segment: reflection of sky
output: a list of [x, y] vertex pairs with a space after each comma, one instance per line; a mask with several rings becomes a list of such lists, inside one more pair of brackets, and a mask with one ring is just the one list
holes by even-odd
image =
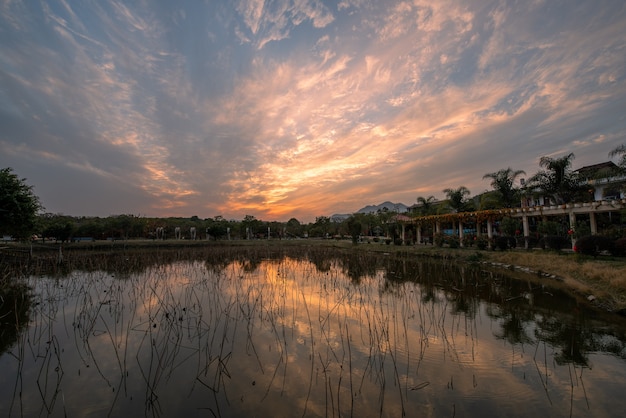
[[[450, 413], [453, 405], [458, 416], [485, 412], [513, 416], [540, 414], [559, 415], [570, 412], [570, 390], [573, 394], [573, 414], [609, 415], [625, 406], [619, 392], [626, 382], [626, 365], [622, 359], [608, 355], [588, 353], [591, 368], [555, 364], [554, 357], [562, 348], [535, 341], [537, 324], [528, 320], [525, 330], [534, 342], [514, 345], [499, 337], [502, 320], [491, 317], [488, 303], [480, 302], [474, 317], [454, 313], [455, 294], [436, 288], [433, 297], [424, 303], [426, 289], [414, 283], [384, 285], [385, 270], [379, 269], [356, 285], [344, 274], [340, 263], [333, 263], [327, 272], [318, 272], [311, 263], [287, 259], [262, 262], [252, 271], [235, 261], [219, 272], [209, 272], [202, 263], [180, 263], [150, 268], [148, 272], [120, 279], [104, 274], [75, 274], [61, 281], [37, 277], [32, 282], [41, 297], [33, 312], [31, 326], [11, 355], [1, 356], [0, 405], [10, 405], [16, 375], [22, 388], [24, 411], [32, 413], [41, 407], [40, 385], [54, 416], [76, 416], [90, 411], [97, 415], [142, 415], [148, 406], [157, 408], [165, 416], [186, 414], [195, 417], [219, 406], [222, 414], [290, 416], [300, 415], [306, 406], [309, 416], [332, 414], [331, 407], [349, 413], [353, 400], [356, 417], [382, 408], [387, 416], [399, 416], [402, 408], [442, 416]], [[21, 374], [17, 375], [19, 357], [24, 361]]]
[[313, 221], [317, 216], [353, 212], [366, 205], [387, 200], [412, 204], [419, 195], [443, 198], [442, 189], [466, 185], [475, 195], [491, 187], [483, 175], [509, 166], [532, 174], [538, 170], [538, 157], [576, 153], [575, 167], [606, 161], [609, 152], [624, 141], [626, 13], [621, 0], [559, 0], [534, 2], [390, 0], [376, 2], [303, 0], [179, 2], [141, 2], [56, 0], [43, 2], [3, 1], [0, 11], [0, 167], [10, 166], [33, 185], [49, 212], [76, 215], [144, 214], [148, 216], [222, 216], [241, 220], [247, 213], [261, 219]]

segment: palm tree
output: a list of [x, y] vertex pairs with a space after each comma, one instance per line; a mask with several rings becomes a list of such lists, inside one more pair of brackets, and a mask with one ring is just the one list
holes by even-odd
[[[612, 158], [616, 156], [620, 156], [620, 159], [617, 165], [617, 175], [622, 175], [622, 176], [626, 175], [626, 145], [622, 144], [614, 149], [609, 153], [609, 157]], [[626, 190], [626, 181], [620, 181], [619, 186], [622, 190], [622, 191]]]
[[573, 153], [571, 153], [559, 158], [553, 158], [545, 156], [541, 157], [538, 164], [545, 169], [538, 172], [529, 179], [529, 185], [540, 189], [542, 193], [549, 196], [558, 204], [568, 203], [577, 198], [583, 190], [578, 180], [578, 176], [570, 168], [575, 157]]
[[522, 170], [513, 170], [509, 167], [492, 173], [488, 173], [483, 176], [483, 179], [488, 178], [492, 179], [491, 185], [498, 194], [502, 206], [509, 208], [519, 205], [520, 201], [519, 196], [519, 189], [514, 186], [515, 180], [521, 175], [526, 173]]
[[420, 206], [419, 210], [421, 215], [424, 216], [431, 214], [432, 210], [433, 210], [433, 206], [436, 201], [435, 197], [431, 195], [426, 198], [425, 199], [422, 195], [417, 198], [417, 202]]
[[456, 212], [463, 212], [465, 208], [466, 202], [466, 196], [470, 196], [470, 191], [464, 186], [460, 186], [459, 188], [455, 189], [448, 188], [443, 190], [443, 193], [445, 193], [449, 201], [449, 206]]
[[620, 171], [622, 172], [626, 172], [626, 145], [620, 145], [614, 149], [609, 153], [609, 157], [612, 158], [616, 156], [620, 156], [620, 160], [617, 165], [618, 165]]

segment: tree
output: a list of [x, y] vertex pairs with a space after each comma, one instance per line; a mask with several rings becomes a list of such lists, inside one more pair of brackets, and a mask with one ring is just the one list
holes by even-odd
[[529, 180], [529, 186], [539, 188], [541, 192], [553, 199], [556, 204], [563, 204], [568, 203], [581, 197], [584, 192], [584, 188], [580, 185], [577, 174], [571, 170], [572, 161], [575, 157], [573, 153], [571, 153], [559, 158], [553, 158], [544, 156], [540, 158], [539, 165], [544, 168], [534, 175]]
[[462, 212], [466, 209], [467, 197], [470, 195], [470, 191], [464, 186], [460, 186], [459, 188], [455, 189], [448, 188], [443, 190], [447, 197], [449, 206], [456, 212]]
[[417, 199], [419, 213], [423, 216], [429, 215], [433, 212], [433, 208], [434, 204], [436, 201], [435, 197], [431, 195], [426, 198], [422, 197], [424, 196], [419, 196]]
[[287, 222], [285, 227], [287, 236], [292, 237], [299, 237], [303, 236], [304, 230], [304, 229], [300, 222], [295, 218], [290, 218]]
[[42, 209], [39, 199], [34, 193], [31, 186], [26, 184], [26, 179], [21, 179], [13, 172], [12, 168], [5, 168], [0, 170], [0, 233], [4, 233], [12, 235], [15, 239], [25, 240], [32, 235], [35, 230], [37, 217], [38, 212]]
[[[614, 149], [609, 153], [609, 157], [612, 158], [616, 156], [621, 157], [617, 164], [617, 175], [622, 176], [626, 175], [626, 145], [620, 145]], [[626, 191], [626, 181], [620, 181], [618, 187], [622, 189], [622, 191]]]
[[352, 239], [353, 244], [357, 244], [360, 235], [362, 230], [362, 225], [360, 217], [361, 214], [353, 214], [345, 221], [350, 235]]
[[519, 189], [515, 186], [515, 182], [518, 177], [523, 174], [527, 174], [522, 170], [513, 170], [509, 167], [492, 173], [488, 173], [483, 176], [483, 179], [488, 178], [492, 180], [491, 185], [497, 193], [502, 206], [508, 208], [519, 206], [520, 202]]
[[622, 173], [626, 173], [626, 143], [625, 145], [621, 145], [612, 150], [609, 154], [609, 157], [612, 158], [618, 156], [621, 158], [617, 164], [619, 169]]

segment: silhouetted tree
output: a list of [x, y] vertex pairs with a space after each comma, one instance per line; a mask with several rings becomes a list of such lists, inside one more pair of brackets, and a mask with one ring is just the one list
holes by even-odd
[[447, 197], [449, 206], [456, 212], [462, 212], [466, 210], [467, 196], [470, 196], [470, 191], [464, 186], [460, 186], [459, 188], [455, 189], [448, 188], [443, 190]]
[[515, 187], [515, 182], [518, 177], [523, 174], [527, 174], [522, 170], [513, 170], [509, 167], [492, 173], [488, 173], [483, 176], [483, 180], [487, 178], [491, 179], [491, 185], [496, 192], [502, 207], [509, 208], [519, 206], [520, 204], [519, 188]]
[[559, 158], [541, 157], [539, 161], [540, 166], [544, 168], [538, 172], [529, 179], [529, 187], [535, 187], [540, 189], [543, 194], [552, 198], [556, 204], [561, 204], [568, 203], [581, 197], [585, 190], [580, 184], [576, 173], [571, 170], [572, 161], [575, 157], [573, 153], [571, 153]]
[[432, 214], [434, 208], [434, 204], [436, 201], [435, 197], [431, 195], [426, 198], [422, 196], [417, 197], [417, 202], [420, 206], [419, 207], [419, 214], [423, 216], [426, 216]]
[[24, 240], [30, 237], [34, 231], [36, 226], [37, 214], [42, 208], [38, 197], [33, 193], [32, 186], [26, 185], [26, 179], [21, 179], [13, 172], [12, 168], [5, 168], [0, 170], [0, 233], [11, 234], [15, 239]]

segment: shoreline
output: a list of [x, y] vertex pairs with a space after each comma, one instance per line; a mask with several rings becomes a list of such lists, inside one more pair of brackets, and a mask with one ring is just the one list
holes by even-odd
[[516, 277], [565, 289], [582, 302], [604, 311], [626, 316], [626, 258], [616, 258], [607, 256], [589, 257], [567, 251], [557, 252], [545, 250], [535, 250], [515, 249], [506, 251], [482, 250], [473, 247], [456, 249], [426, 245], [399, 246], [376, 243], [361, 243], [354, 245], [348, 240], [299, 239], [287, 240], [270, 239], [272, 240], [234, 240], [230, 241], [182, 240], [128, 240], [63, 243], [35, 243], [31, 244], [15, 243], [0, 244], [0, 249], [5, 255], [11, 253], [18, 254], [22, 257], [32, 255], [36, 257], [46, 254], [50, 257], [58, 253], [60, 248], [68, 255], [75, 252], [85, 253], [109, 253], [134, 249], [195, 249], [233, 247], [268, 247], [277, 248], [287, 246], [309, 247], [314, 246], [337, 248], [346, 251], [368, 251], [404, 257], [419, 256], [435, 258], [471, 264], [478, 263], [486, 268], [498, 270], [505, 270]]

